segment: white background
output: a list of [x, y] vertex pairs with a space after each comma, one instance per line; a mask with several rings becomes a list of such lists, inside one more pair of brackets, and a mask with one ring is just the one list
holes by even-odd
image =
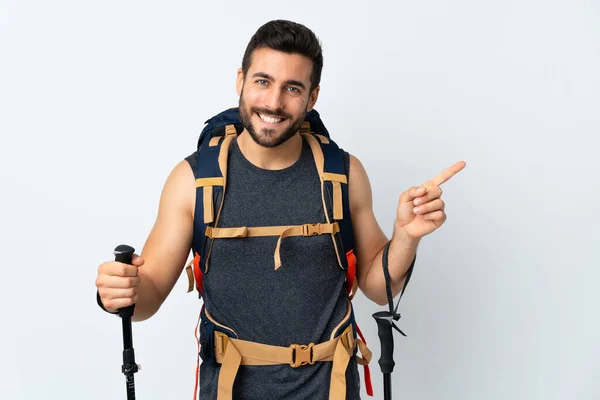
[[[563, 399], [600, 399], [599, 293], [599, 185], [598, 136], [600, 132], [600, 4], [596, 1], [571, 0], [339, 2], [265, 2], [0, 0], [0, 232], [1, 260], [0, 399], [125, 399], [120, 321], [97, 308], [94, 283], [99, 263], [111, 259], [114, 246], [127, 242], [140, 251], [154, 220], [163, 183], [174, 165], [193, 151], [205, 119], [237, 103], [235, 74], [250, 36], [265, 21], [282, 17], [309, 25], [322, 40], [325, 59], [321, 95], [317, 107], [336, 142], [362, 160], [372, 181], [375, 211], [384, 230], [390, 235], [399, 194], [462, 159], [468, 166], [443, 187], [448, 222], [421, 242], [415, 273], [400, 306], [406, 338], [395, 335], [394, 398], [438, 400]], [[184, 273], [161, 310], [151, 319], [133, 326], [135, 355], [144, 368], [135, 376], [138, 399], [190, 399], [193, 394], [196, 344], [193, 333], [200, 305], [195, 294], [186, 294], [187, 281]], [[359, 323], [374, 354], [372, 369], [375, 399], [382, 399], [382, 380], [377, 360], [381, 352], [372, 313], [384, 309], [358, 295], [355, 302]]]

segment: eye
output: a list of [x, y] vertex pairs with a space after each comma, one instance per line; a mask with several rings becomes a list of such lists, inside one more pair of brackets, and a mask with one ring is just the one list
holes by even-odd
[[288, 87], [288, 91], [289, 90], [295, 93], [300, 93], [300, 90], [298, 88], [294, 87]]
[[259, 85], [266, 85], [267, 83], [267, 81], [263, 79], [260, 79], [256, 81]]

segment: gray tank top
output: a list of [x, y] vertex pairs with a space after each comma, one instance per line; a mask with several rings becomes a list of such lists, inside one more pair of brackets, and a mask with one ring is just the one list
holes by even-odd
[[[240, 339], [280, 346], [326, 342], [334, 328], [347, 313], [347, 293], [344, 271], [339, 267], [330, 235], [309, 236], [283, 238], [280, 249], [282, 265], [276, 272], [273, 259], [278, 237], [264, 237], [237, 239], [215, 239], [208, 271], [203, 278], [205, 305], [216, 321], [234, 330]], [[229, 149], [228, 178], [223, 208], [218, 227], [294, 225], [325, 222], [320, 183], [310, 146], [304, 141], [301, 155], [297, 162], [288, 168], [274, 171], [258, 168], [247, 160], [234, 140]], [[288, 365], [262, 366], [240, 366], [233, 388], [233, 399], [247, 399], [328, 400], [332, 362], [318, 362], [294, 369]], [[216, 399], [220, 366], [202, 363], [200, 368], [199, 387], [199, 398], [203, 400]], [[354, 356], [346, 369], [347, 399], [360, 399], [360, 377]], [[194, 169], [197, 154], [185, 158]]]

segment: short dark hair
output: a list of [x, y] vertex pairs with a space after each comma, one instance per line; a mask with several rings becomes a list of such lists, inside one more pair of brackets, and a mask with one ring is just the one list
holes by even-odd
[[297, 53], [305, 56], [309, 58], [313, 61], [313, 67], [311, 77], [311, 91], [320, 84], [323, 62], [323, 58], [321, 45], [317, 37], [310, 29], [303, 25], [295, 22], [284, 20], [274, 20], [266, 23], [260, 27], [252, 37], [248, 44], [243, 57], [242, 66], [242, 70], [245, 77], [250, 66], [252, 56], [255, 50], [261, 48], [269, 48], [291, 54]]

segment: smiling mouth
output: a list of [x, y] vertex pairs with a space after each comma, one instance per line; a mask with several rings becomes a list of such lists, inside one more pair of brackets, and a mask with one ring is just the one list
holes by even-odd
[[274, 117], [266, 115], [267, 114], [256, 113], [263, 122], [268, 123], [266, 124], [276, 125], [284, 121], [287, 118], [278, 117]]

